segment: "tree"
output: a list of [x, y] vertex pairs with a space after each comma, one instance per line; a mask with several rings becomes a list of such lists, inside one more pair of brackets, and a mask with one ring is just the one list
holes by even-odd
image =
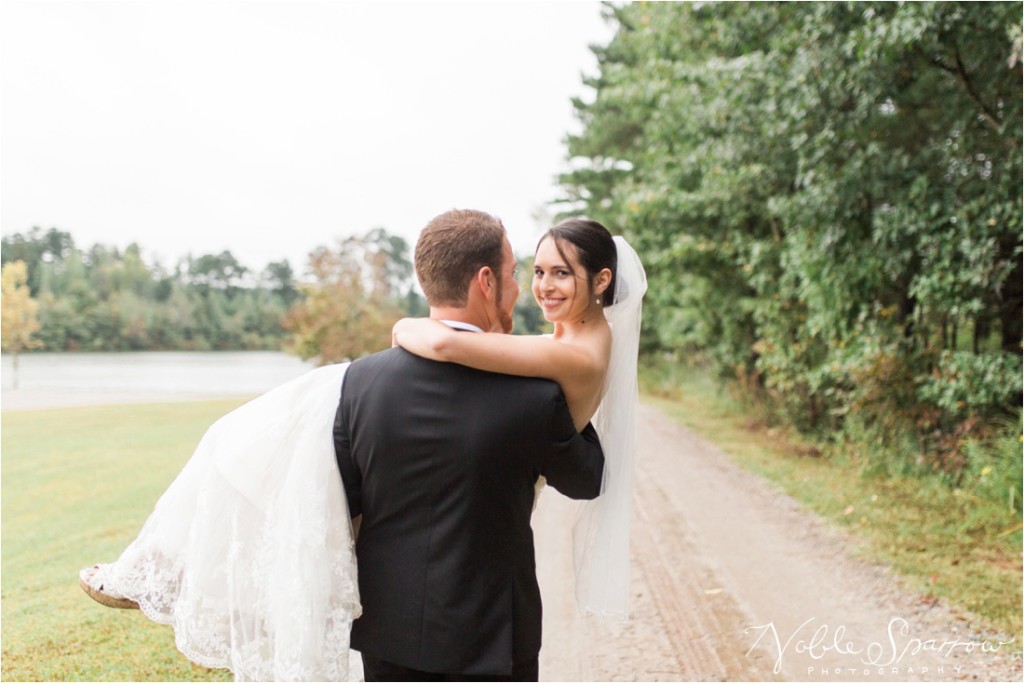
[[18, 365], [19, 355], [22, 351], [39, 347], [40, 343], [31, 336], [40, 328], [37, 318], [38, 303], [32, 298], [27, 283], [28, 276], [25, 262], [20, 260], [5, 263], [2, 268], [2, 302], [0, 314], [2, 321], [2, 329], [0, 335], [3, 350], [12, 354], [13, 370], [13, 388], [18, 388]]
[[40, 295], [40, 268], [46, 266], [52, 269], [54, 265], [59, 265], [74, 249], [74, 241], [69, 233], [52, 228], [45, 232], [36, 225], [26, 236], [19, 233], [3, 237], [0, 246], [0, 262], [5, 263], [20, 260], [25, 262], [28, 269], [28, 283], [34, 296]]
[[39, 304], [38, 317], [40, 328], [34, 338], [50, 351], [157, 349], [279, 349], [285, 335], [280, 321], [297, 295], [286, 262], [271, 265], [265, 270], [272, 275], [270, 282], [258, 282], [248, 276], [249, 271], [228, 252], [185, 260], [171, 274], [158, 263], [146, 264], [140, 245], [130, 244], [124, 249], [97, 244], [83, 250], [76, 247], [71, 235], [53, 228], [46, 232], [34, 227], [27, 235], [16, 234], [3, 237], [3, 263], [24, 259], [28, 272], [28, 286]]
[[1021, 281], [1022, 88], [1019, 3], [835, 3], [634, 3], [605, 10], [619, 28], [609, 45], [595, 48], [601, 73], [586, 81], [594, 97], [574, 101], [583, 132], [567, 138], [572, 170], [563, 175], [566, 215], [586, 213], [631, 239], [644, 261], [651, 284], [645, 306], [645, 345], [703, 358], [723, 376], [746, 378], [803, 429], [834, 429], [854, 416], [881, 424], [898, 415], [919, 432], [926, 451], [934, 434], [956, 434], [974, 418], [1005, 414], [1019, 408], [1021, 392]]
[[313, 281], [299, 286], [304, 298], [290, 310], [284, 325], [292, 334], [291, 351], [304, 359], [315, 358], [320, 365], [351, 359], [386, 348], [390, 345], [391, 328], [403, 314], [403, 305], [407, 300], [412, 267], [407, 258], [408, 246], [401, 237], [391, 236], [383, 229], [377, 228], [362, 236], [353, 236], [341, 241], [335, 251], [320, 246], [309, 255], [309, 271]]
[[280, 298], [285, 305], [290, 306], [299, 295], [295, 285], [294, 273], [290, 264], [286, 259], [281, 261], [269, 263], [261, 273], [261, 280], [268, 289]]
[[211, 289], [219, 289], [232, 293], [240, 286], [242, 278], [247, 274], [248, 269], [238, 262], [236, 258], [226, 249], [219, 254], [208, 254], [202, 255], [196, 259], [188, 258], [188, 273], [191, 283], [200, 287], [201, 291], [207, 291]]
[[518, 259], [519, 281], [521, 291], [514, 308], [513, 313], [514, 326], [512, 334], [533, 335], [543, 334], [550, 329], [539, 306], [535, 302], [532, 291], [533, 269], [533, 256], [525, 256]]

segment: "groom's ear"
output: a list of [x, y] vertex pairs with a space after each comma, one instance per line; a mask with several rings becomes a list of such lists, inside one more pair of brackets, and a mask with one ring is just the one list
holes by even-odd
[[492, 269], [488, 266], [483, 266], [476, 274], [473, 281], [475, 285], [480, 287], [481, 292], [487, 300], [491, 300], [495, 298], [496, 292], [496, 278]]

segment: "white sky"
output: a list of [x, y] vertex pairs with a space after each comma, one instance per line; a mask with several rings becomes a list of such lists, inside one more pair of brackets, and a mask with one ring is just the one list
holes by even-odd
[[434, 215], [454, 207], [483, 209], [502, 217], [517, 253], [529, 253], [542, 228], [531, 216], [558, 195], [554, 175], [566, 169], [564, 136], [578, 129], [569, 98], [590, 95], [580, 77], [598, 70], [588, 44], [606, 44], [613, 35], [596, 2], [356, 2], [297, 0], [2, 0], [0, 15], [0, 223], [4, 236], [38, 226], [69, 231], [83, 249], [97, 242], [120, 247], [138, 241], [148, 262], [158, 257], [168, 267], [188, 252], [198, 255], [227, 249], [252, 269], [285, 257], [301, 272], [311, 248], [379, 225], [414, 242], [420, 228]]

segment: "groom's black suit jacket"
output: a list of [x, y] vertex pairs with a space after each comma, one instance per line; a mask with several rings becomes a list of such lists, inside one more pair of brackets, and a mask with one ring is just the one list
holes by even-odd
[[544, 474], [549, 484], [571, 498], [590, 499], [599, 495], [605, 457], [591, 425], [581, 435], [575, 431], [562, 390], [555, 382], [484, 372], [453, 364], [430, 362], [396, 347], [352, 363], [345, 376], [334, 428], [336, 453], [352, 516], [363, 515], [356, 546], [363, 615], [353, 623], [352, 648], [403, 667], [439, 673], [509, 674], [513, 664], [537, 658], [541, 642], [541, 598], [536, 578], [533, 539], [530, 523], [536, 478]]

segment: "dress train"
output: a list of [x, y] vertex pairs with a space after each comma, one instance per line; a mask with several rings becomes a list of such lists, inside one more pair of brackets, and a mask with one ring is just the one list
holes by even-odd
[[103, 566], [104, 579], [116, 593], [136, 602], [149, 619], [174, 626], [176, 647], [189, 659], [203, 666], [232, 669], [236, 680], [346, 680], [360, 672], [349, 670], [349, 630], [360, 610], [353, 537], [347, 505], [334, 454], [332, 426], [347, 363], [316, 369], [271, 391], [222, 417], [207, 431], [190, 460], [159, 501], [137, 537], [114, 564]]

